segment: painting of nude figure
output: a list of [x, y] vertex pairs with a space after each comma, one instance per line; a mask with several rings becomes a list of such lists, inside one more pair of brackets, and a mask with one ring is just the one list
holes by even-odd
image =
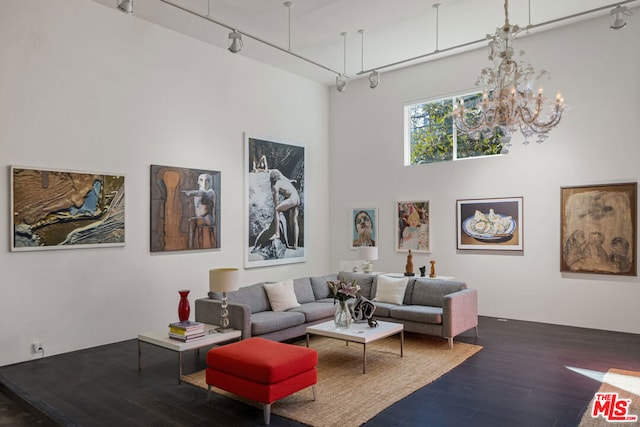
[[562, 187], [561, 195], [561, 272], [570, 272], [637, 276], [637, 245], [636, 241], [637, 225], [636, 219], [637, 213], [637, 183], [624, 183], [574, 187]]
[[155, 165], [151, 165], [151, 180], [150, 184], [151, 202], [151, 218], [150, 247], [151, 252], [214, 249], [220, 249], [220, 200], [221, 172], [207, 170]]
[[245, 259], [245, 268], [301, 262], [305, 262], [305, 202], [305, 147], [268, 139], [245, 135], [246, 211], [246, 221], [247, 225]]
[[39, 169], [12, 166], [10, 174], [11, 180], [11, 214], [12, 220], [11, 241], [11, 251], [19, 251], [120, 246], [125, 246], [125, 218], [124, 175]]

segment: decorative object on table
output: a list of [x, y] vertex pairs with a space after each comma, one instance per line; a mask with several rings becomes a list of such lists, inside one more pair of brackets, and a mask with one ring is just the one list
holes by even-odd
[[186, 320], [184, 321], [174, 322], [169, 324], [169, 336], [170, 338], [186, 342], [192, 341], [201, 338], [205, 336], [204, 324], [199, 322]]
[[430, 262], [431, 267], [430, 268], [430, 278], [435, 278], [436, 276], [436, 272], [435, 267], [436, 261], [432, 260]]
[[178, 317], [181, 322], [187, 321], [189, 319], [190, 311], [190, 305], [188, 297], [190, 290], [181, 290], [177, 292], [179, 292], [180, 298], [178, 306]]
[[561, 187], [561, 271], [567, 272], [637, 276], [637, 183], [628, 183], [570, 187]]
[[358, 294], [355, 302], [351, 309], [353, 313], [353, 318], [355, 323], [367, 323], [373, 318], [373, 314], [376, 308], [373, 302], [359, 294]]
[[423, 266], [419, 268], [420, 272], [420, 276], [423, 277], [425, 277], [426, 273], [426, 266]]
[[396, 221], [395, 238], [396, 251], [404, 252], [411, 250], [415, 253], [430, 253], [430, 220], [429, 201], [399, 201], [396, 205], [397, 216], [395, 220]]
[[150, 166], [150, 207], [151, 217], [150, 248], [151, 252], [189, 250], [220, 249], [221, 171], [207, 170], [155, 165]]
[[359, 257], [362, 261], [362, 268], [363, 272], [368, 274], [372, 273], [373, 269], [373, 261], [378, 259], [378, 247], [363, 246], [358, 249], [359, 253]]
[[413, 262], [412, 260], [413, 256], [411, 250], [408, 251], [407, 259], [404, 276], [414, 276], [413, 268]]
[[377, 208], [351, 208], [350, 219], [352, 232], [351, 237], [351, 249], [370, 246], [375, 247], [377, 246], [376, 240], [377, 226]]
[[475, 139], [490, 138], [496, 135], [502, 136], [503, 154], [507, 154], [510, 146], [511, 135], [519, 130], [524, 138], [524, 143], [528, 144], [530, 137], [535, 135], [538, 143], [542, 143], [548, 136], [548, 132], [559, 123], [565, 107], [563, 99], [559, 92], [553, 104], [545, 106], [548, 99], [543, 96], [542, 87], [535, 93], [534, 82], [549, 74], [544, 70], [536, 72], [530, 63], [526, 63], [521, 59], [513, 58], [515, 51], [520, 56], [524, 55], [524, 51], [513, 47], [515, 39], [523, 29], [517, 25], [510, 25], [508, 11], [508, 0], [504, 1], [505, 25], [496, 29], [495, 35], [489, 37], [489, 60], [493, 62], [492, 67], [484, 67], [475, 84], [482, 87], [484, 92], [482, 98], [476, 95], [467, 98], [472, 107], [466, 110], [463, 97], [455, 101], [452, 115], [455, 125], [459, 132], [464, 133]]
[[221, 312], [220, 313], [221, 317], [219, 332], [226, 332], [230, 330], [229, 326], [228, 311], [227, 292], [231, 292], [239, 289], [240, 284], [239, 275], [239, 270], [236, 268], [217, 268], [209, 271], [209, 287], [211, 292], [221, 292], [222, 294]]
[[334, 281], [328, 281], [327, 284], [334, 299], [334, 303], [338, 302], [334, 319], [337, 328], [349, 328], [352, 322], [352, 317], [351, 312], [348, 307], [347, 300], [356, 297], [360, 288], [355, 279], [351, 283], [347, 283], [338, 279]]
[[464, 250], [471, 249], [476, 250], [507, 250], [514, 251], [523, 250], [523, 197], [481, 199], [457, 200], [457, 250]]
[[11, 201], [11, 251], [22, 251], [125, 246], [125, 176], [99, 173], [87, 173], [64, 170], [48, 170], [11, 166], [10, 176]]
[[306, 199], [305, 172], [305, 147], [250, 136], [245, 133], [245, 175], [246, 227], [244, 255], [245, 268], [304, 262], [306, 261], [305, 204]]

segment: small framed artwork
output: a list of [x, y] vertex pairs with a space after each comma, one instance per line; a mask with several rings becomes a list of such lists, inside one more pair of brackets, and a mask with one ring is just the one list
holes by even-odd
[[457, 250], [484, 250], [523, 251], [523, 197], [457, 200]]
[[395, 241], [396, 251], [407, 252], [410, 250], [414, 253], [431, 253], [430, 228], [430, 220], [429, 201], [398, 201], [396, 204], [396, 212]]
[[245, 198], [246, 202], [245, 217], [246, 230], [245, 251], [245, 268], [250, 268], [283, 264], [305, 262], [305, 147], [269, 138], [258, 137], [245, 134]]
[[567, 187], [561, 187], [561, 271], [587, 273], [637, 276], [637, 183], [628, 183]]
[[125, 246], [125, 175], [62, 170], [40, 169], [12, 166], [10, 171], [11, 187], [11, 216], [12, 220], [11, 241], [11, 251], [85, 248]]
[[350, 214], [349, 218], [352, 232], [350, 240], [351, 242], [351, 249], [356, 249], [362, 246], [377, 246], [377, 232], [378, 226], [377, 222], [378, 214], [377, 208], [352, 208]]
[[150, 170], [150, 221], [151, 225], [150, 234], [150, 252], [161, 252], [187, 250], [220, 249], [220, 228], [221, 172], [217, 171], [158, 165], [151, 165]]

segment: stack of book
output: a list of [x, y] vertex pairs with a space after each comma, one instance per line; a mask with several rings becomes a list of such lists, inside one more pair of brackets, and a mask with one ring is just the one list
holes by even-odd
[[173, 339], [179, 340], [184, 342], [188, 342], [199, 339], [205, 336], [204, 325], [203, 323], [192, 321], [186, 320], [188, 321], [174, 322], [169, 325], [169, 337]]

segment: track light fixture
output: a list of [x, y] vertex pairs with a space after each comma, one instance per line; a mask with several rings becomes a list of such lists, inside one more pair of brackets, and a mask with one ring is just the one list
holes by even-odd
[[233, 31], [229, 33], [229, 40], [231, 40], [228, 50], [233, 53], [238, 53], [242, 50], [243, 46], [242, 37], [241, 38], [241, 33], [235, 30], [233, 30]]
[[343, 59], [343, 73], [337, 76], [336, 77], [336, 87], [339, 92], [344, 92], [348, 83], [346, 75], [346, 58], [347, 54], [346, 39], [348, 35], [348, 32], [342, 32], [340, 33], [343, 38], [344, 50], [343, 49], [344, 54]]
[[369, 80], [369, 87], [372, 89], [376, 88], [378, 86], [379, 82], [379, 73], [375, 70], [371, 72], [368, 78]]
[[628, 11], [627, 7], [619, 5], [610, 11], [611, 23], [610, 28], [616, 30], [623, 28], [627, 24], [626, 20], [625, 15], [629, 16], [632, 15], [632, 12]]
[[130, 14], [132, 14], [133, 10], [133, 0], [119, 0], [118, 3], [118, 9], [125, 13]]

